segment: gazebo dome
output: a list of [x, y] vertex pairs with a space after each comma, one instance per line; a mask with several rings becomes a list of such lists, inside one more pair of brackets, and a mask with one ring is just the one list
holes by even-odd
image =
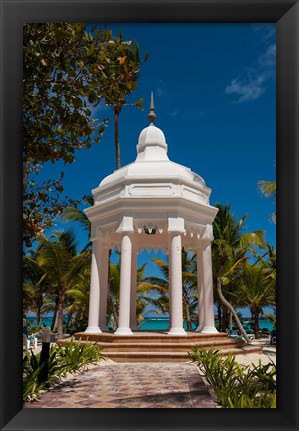
[[[164, 134], [161, 129], [151, 124], [140, 132], [137, 148], [137, 156], [136, 161], [117, 170], [112, 174], [103, 179], [97, 189], [93, 190], [95, 201], [95, 205], [103, 201], [106, 195], [105, 191], [109, 192], [109, 199], [111, 199], [114, 189], [118, 196], [125, 194], [126, 198], [133, 198], [141, 193], [141, 184], [145, 184], [146, 189], [142, 188], [142, 195], [150, 197], [166, 197], [164, 198], [180, 197], [200, 203], [208, 204], [211, 190], [205, 185], [205, 181], [197, 174], [191, 171], [191, 169], [169, 160], [167, 153], [167, 145]], [[138, 183], [138, 187], [132, 186], [130, 193], [126, 193], [125, 189], [129, 184], [133, 185]], [[150, 188], [149, 181], [156, 184], [160, 183], [160, 188], [156, 185]], [[163, 187], [163, 183], [167, 184], [167, 188]], [[169, 186], [171, 180], [173, 187]]]
[[138, 153], [142, 151], [143, 150], [145, 146], [159, 146], [167, 150], [167, 146], [164, 134], [161, 129], [157, 128], [152, 122], [148, 127], [144, 128], [140, 133], [137, 147], [137, 151]]

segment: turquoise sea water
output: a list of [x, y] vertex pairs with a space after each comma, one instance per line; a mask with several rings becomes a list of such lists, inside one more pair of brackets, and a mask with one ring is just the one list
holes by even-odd
[[[141, 323], [140, 330], [148, 331], [151, 330], [160, 330], [164, 331], [169, 329], [169, 318], [162, 318], [158, 319], [152, 318], [147, 318]], [[274, 328], [271, 322], [265, 319], [261, 318], [259, 321], [259, 325], [260, 329], [267, 329], [270, 331]], [[36, 318], [33, 316], [27, 316], [27, 322], [28, 326], [36, 326]], [[46, 325], [50, 327], [52, 323], [52, 317], [42, 317], [41, 324], [46, 323]], [[186, 323], [184, 323], [184, 328], [187, 329]], [[195, 331], [196, 327], [194, 324], [192, 326]], [[249, 321], [248, 320], [244, 320], [244, 323]]]
[[[140, 329], [143, 330], [167, 330], [169, 327], [169, 319], [165, 318], [161, 319], [152, 319], [148, 318], [150, 319], [145, 319], [141, 324]], [[261, 318], [260, 320], [259, 318], [259, 325], [260, 329], [267, 329], [270, 331], [274, 328], [271, 322], [265, 319]], [[192, 325], [193, 329], [197, 329], [195, 325]], [[187, 329], [186, 323], [184, 323], [184, 328]]]
[[[27, 323], [27, 325], [31, 327], [32, 326], [36, 326], [36, 317], [32, 316], [28, 316], [26, 317]], [[47, 326], [51, 327], [52, 321], [52, 317], [42, 317], [40, 323], [41, 327], [42, 326], [44, 322]], [[65, 321], [67, 320], [65, 319], [64, 319]]]

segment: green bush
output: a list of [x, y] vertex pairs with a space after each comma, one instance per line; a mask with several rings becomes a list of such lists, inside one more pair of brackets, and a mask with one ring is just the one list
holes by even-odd
[[39, 377], [43, 367], [41, 360], [41, 353], [35, 355], [31, 349], [31, 353], [25, 352], [23, 360], [23, 401], [31, 401], [38, 400], [40, 391], [48, 387], [52, 384], [61, 381], [62, 377], [66, 377], [67, 373], [82, 373], [86, 370], [88, 365], [97, 363], [101, 360], [107, 359], [101, 352], [96, 343], [83, 343], [80, 341], [74, 342], [73, 338], [65, 343], [65, 347], [55, 344], [51, 346], [49, 355], [48, 370], [48, 378], [47, 382], [39, 382]]
[[220, 405], [227, 408], [276, 408], [276, 365], [272, 362], [263, 366], [260, 360], [258, 365], [244, 366], [237, 363], [235, 359], [231, 354], [225, 358], [220, 355], [218, 350], [200, 350], [196, 346], [189, 354], [190, 359], [197, 364], [199, 368], [213, 389]]
[[38, 399], [40, 391], [45, 388], [45, 383], [41, 383], [38, 381], [38, 377], [40, 370], [38, 368], [33, 371], [31, 367], [30, 369], [28, 366], [29, 357], [28, 359], [28, 353], [27, 351], [23, 360], [23, 401], [33, 401]]
[[28, 326], [28, 335], [31, 335], [37, 333], [35, 332], [40, 332], [42, 331], [42, 327], [39, 325], [36, 325], [32, 326]]
[[66, 372], [75, 373], [83, 373], [86, 369], [88, 364], [94, 364], [102, 360], [107, 360], [106, 356], [102, 354], [98, 346], [94, 343], [84, 343], [80, 340], [75, 342], [74, 343], [73, 336], [70, 341], [66, 343], [64, 347], [57, 345], [55, 346], [55, 350], [59, 359], [61, 363], [67, 364]]

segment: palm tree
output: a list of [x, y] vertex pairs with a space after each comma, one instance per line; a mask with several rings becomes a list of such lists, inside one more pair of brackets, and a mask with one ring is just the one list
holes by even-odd
[[247, 263], [246, 264], [243, 269], [242, 276], [242, 282], [238, 289], [237, 294], [243, 306], [249, 307], [252, 319], [254, 333], [256, 338], [258, 337], [259, 327], [259, 317], [264, 307], [268, 305], [273, 305], [275, 302], [275, 282], [271, 276], [265, 265], [254, 265]]
[[117, 254], [119, 258], [117, 264], [111, 263], [109, 264], [108, 285], [108, 314], [113, 317], [115, 325], [118, 326], [119, 308], [120, 281], [120, 254]]
[[[75, 222], [80, 224], [84, 231], [88, 234], [88, 238], [90, 238], [91, 226], [91, 224], [88, 218], [85, 213], [85, 212], [74, 206], [75, 207], [67, 207], [64, 211], [62, 215], [62, 219], [65, 223], [70, 221]], [[92, 195], [85, 195], [82, 199], [84, 203], [90, 206], [94, 206], [94, 199]], [[91, 241], [89, 241], [83, 250], [88, 250], [91, 246]]]
[[[119, 252], [118, 255], [119, 259], [116, 264], [110, 263], [109, 278], [108, 301], [108, 313], [111, 317], [113, 316], [114, 321], [117, 327], [118, 326], [119, 306], [120, 282], [120, 262], [121, 256]], [[143, 318], [143, 314], [146, 307], [149, 305], [150, 301], [145, 294], [147, 290], [147, 284], [144, 280], [144, 275], [146, 264], [144, 264], [137, 268], [137, 275], [136, 298], [136, 307], [137, 323], [139, 324]]]
[[263, 237], [264, 231], [256, 231], [249, 233], [243, 233], [244, 229], [244, 222], [247, 216], [243, 216], [240, 220], [236, 219], [230, 211], [230, 205], [215, 204], [218, 210], [213, 226], [214, 236], [214, 240], [212, 244], [213, 258], [213, 265], [214, 277], [216, 284], [217, 293], [223, 305], [228, 308], [234, 317], [237, 325], [245, 340], [249, 343], [248, 337], [234, 308], [224, 295], [223, 290], [223, 286], [231, 281], [236, 273], [245, 263], [247, 259], [246, 253], [255, 247], [263, 248], [265, 244]]
[[243, 266], [247, 260], [247, 256], [244, 256], [243, 253], [235, 253], [233, 250], [225, 262], [220, 260], [217, 249], [212, 246], [213, 274], [214, 294], [214, 298], [217, 308], [219, 324], [219, 331], [225, 332], [228, 324], [232, 322], [232, 313], [227, 305], [222, 301], [218, 291], [218, 287], [217, 283], [220, 269], [223, 274], [221, 279], [222, 281], [222, 293], [225, 298], [233, 307], [235, 309], [240, 306], [240, 304], [237, 296], [233, 295], [238, 287], [238, 285]]
[[41, 324], [40, 323], [42, 308], [44, 304], [46, 293], [48, 286], [46, 275], [43, 267], [39, 264], [38, 257], [38, 252], [30, 250], [28, 255], [25, 255], [23, 259], [23, 278], [24, 282], [23, 287], [23, 304], [30, 308], [36, 312], [37, 320], [37, 325]]
[[[197, 310], [198, 302], [197, 285], [196, 262], [196, 255], [192, 253], [191, 258], [187, 251], [183, 249], [182, 252], [182, 277], [183, 293], [182, 297], [183, 309], [183, 315], [186, 322], [188, 331], [192, 331], [192, 323], [197, 321]], [[158, 292], [160, 296], [155, 301], [151, 301], [153, 305], [157, 306], [162, 313], [169, 312], [169, 299], [168, 295], [169, 287], [169, 267], [168, 262], [156, 258], [152, 260], [158, 267], [164, 278], [154, 277], [147, 277], [146, 280], [148, 284], [145, 287], [150, 290]]]
[[43, 268], [47, 275], [47, 279], [55, 293], [55, 300], [57, 308], [58, 318], [58, 337], [62, 339], [63, 333], [63, 313], [65, 309], [68, 295], [70, 290], [74, 288], [80, 280], [80, 276], [86, 269], [90, 267], [90, 252], [87, 251], [77, 254], [77, 246], [74, 232], [70, 230], [56, 232], [50, 236], [56, 240], [50, 240], [44, 237], [41, 241], [38, 250], [38, 259], [39, 265]]
[[272, 181], [259, 180], [258, 183], [259, 187], [262, 192], [266, 197], [270, 197], [276, 199], [276, 182]]
[[71, 323], [72, 331], [76, 330], [77, 332], [83, 330], [87, 327], [88, 319], [89, 302], [90, 288], [90, 268], [86, 268], [80, 273], [77, 281], [72, 288], [68, 290], [68, 300], [69, 304], [67, 310], [71, 320], [75, 320]]
[[[140, 58], [140, 52], [137, 42], [132, 42], [124, 46], [123, 55], [118, 57], [119, 53], [120, 52], [110, 53], [111, 59], [112, 61], [104, 68], [112, 68], [114, 73], [117, 72], [117, 74], [120, 78], [119, 84], [116, 91], [116, 86], [107, 86], [106, 91], [103, 95], [106, 101], [106, 105], [112, 106], [114, 118], [114, 140], [116, 164], [116, 170], [121, 167], [120, 147], [119, 140], [119, 116], [124, 105], [128, 105], [126, 98], [128, 96], [137, 88], [137, 80], [140, 75], [140, 69], [142, 65], [147, 59], [147, 53], [141, 63]], [[142, 108], [142, 99], [134, 104], [137, 108]], [[102, 86], [100, 91], [103, 91]]]
[[[269, 181], [261, 180], [257, 182], [260, 190], [265, 197], [268, 197], [275, 201], [276, 199], [276, 182], [274, 181]], [[274, 223], [276, 223], [276, 214], [275, 212], [271, 214], [271, 218]]]
[[276, 328], [276, 308], [274, 304], [273, 306], [273, 313], [264, 313], [262, 310], [262, 315], [265, 319], [269, 320], [272, 324], [274, 329]]

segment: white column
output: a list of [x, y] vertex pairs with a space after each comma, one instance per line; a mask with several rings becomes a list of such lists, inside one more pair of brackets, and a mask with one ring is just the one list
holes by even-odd
[[99, 325], [102, 330], [107, 329], [107, 302], [108, 282], [109, 260], [109, 247], [106, 245], [101, 248], [101, 256], [100, 287], [100, 302], [99, 321]]
[[206, 241], [203, 245], [203, 278], [204, 300], [204, 327], [200, 333], [218, 333], [217, 329], [215, 328], [214, 313], [213, 284], [212, 266], [211, 245], [211, 241]]
[[172, 307], [171, 292], [171, 268], [171, 241], [169, 241], [168, 248], [168, 273], [169, 271], [168, 278], [168, 286], [169, 304], [169, 326], [168, 330], [170, 330], [172, 326], [172, 322], [171, 317], [173, 313], [171, 307]]
[[130, 326], [132, 330], [134, 330], [138, 329], [138, 327], [136, 319], [136, 300], [137, 274], [137, 249], [134, 247], [132, 251], [132, 255], [131, 274], [131, 286], [130, 307]]
[[170, 290], [171, 298], [170, 302], [171, 308], [170, 310], [171, 314], [171, 326], [170, 330], [167, 334], [174, 335], [187, 335], [187, 334], [183, 327], [183, 317], [182, 294], [182, 260], [181, 233], [174, 233], [171, 239], [171, 258], [170, 275], [171, 283]]
[[204, 326], [204, 300], [203, 279], [203, 253], [202, 248], [199, 244], [196, 251], [197, 255], [197, 273], [198, 295], [198, 326], [196, 330], [196, 332], [201, 332]]
[[117, 335], [132, 335], [133, 333], [130, 328], [130, 301], [131, 279], [131, 263], [132, 245], [131, 240], [128, 234], [124, 233], [121, 242], [121, 257], [120, 280], [120, 293], [119, 316], [119, 325], [115, 333]]
[[98, 237], [93, 240], [92, 251], [91, 276], [90, 289], [89, 307], [89, 311], [88, 326], [85, 332], [90, 333], [100, 333], [102, 332], [98, 325], [99, 325], [99, 315], [100, 293], [100, 263], [101, 245], [101, 241]]

